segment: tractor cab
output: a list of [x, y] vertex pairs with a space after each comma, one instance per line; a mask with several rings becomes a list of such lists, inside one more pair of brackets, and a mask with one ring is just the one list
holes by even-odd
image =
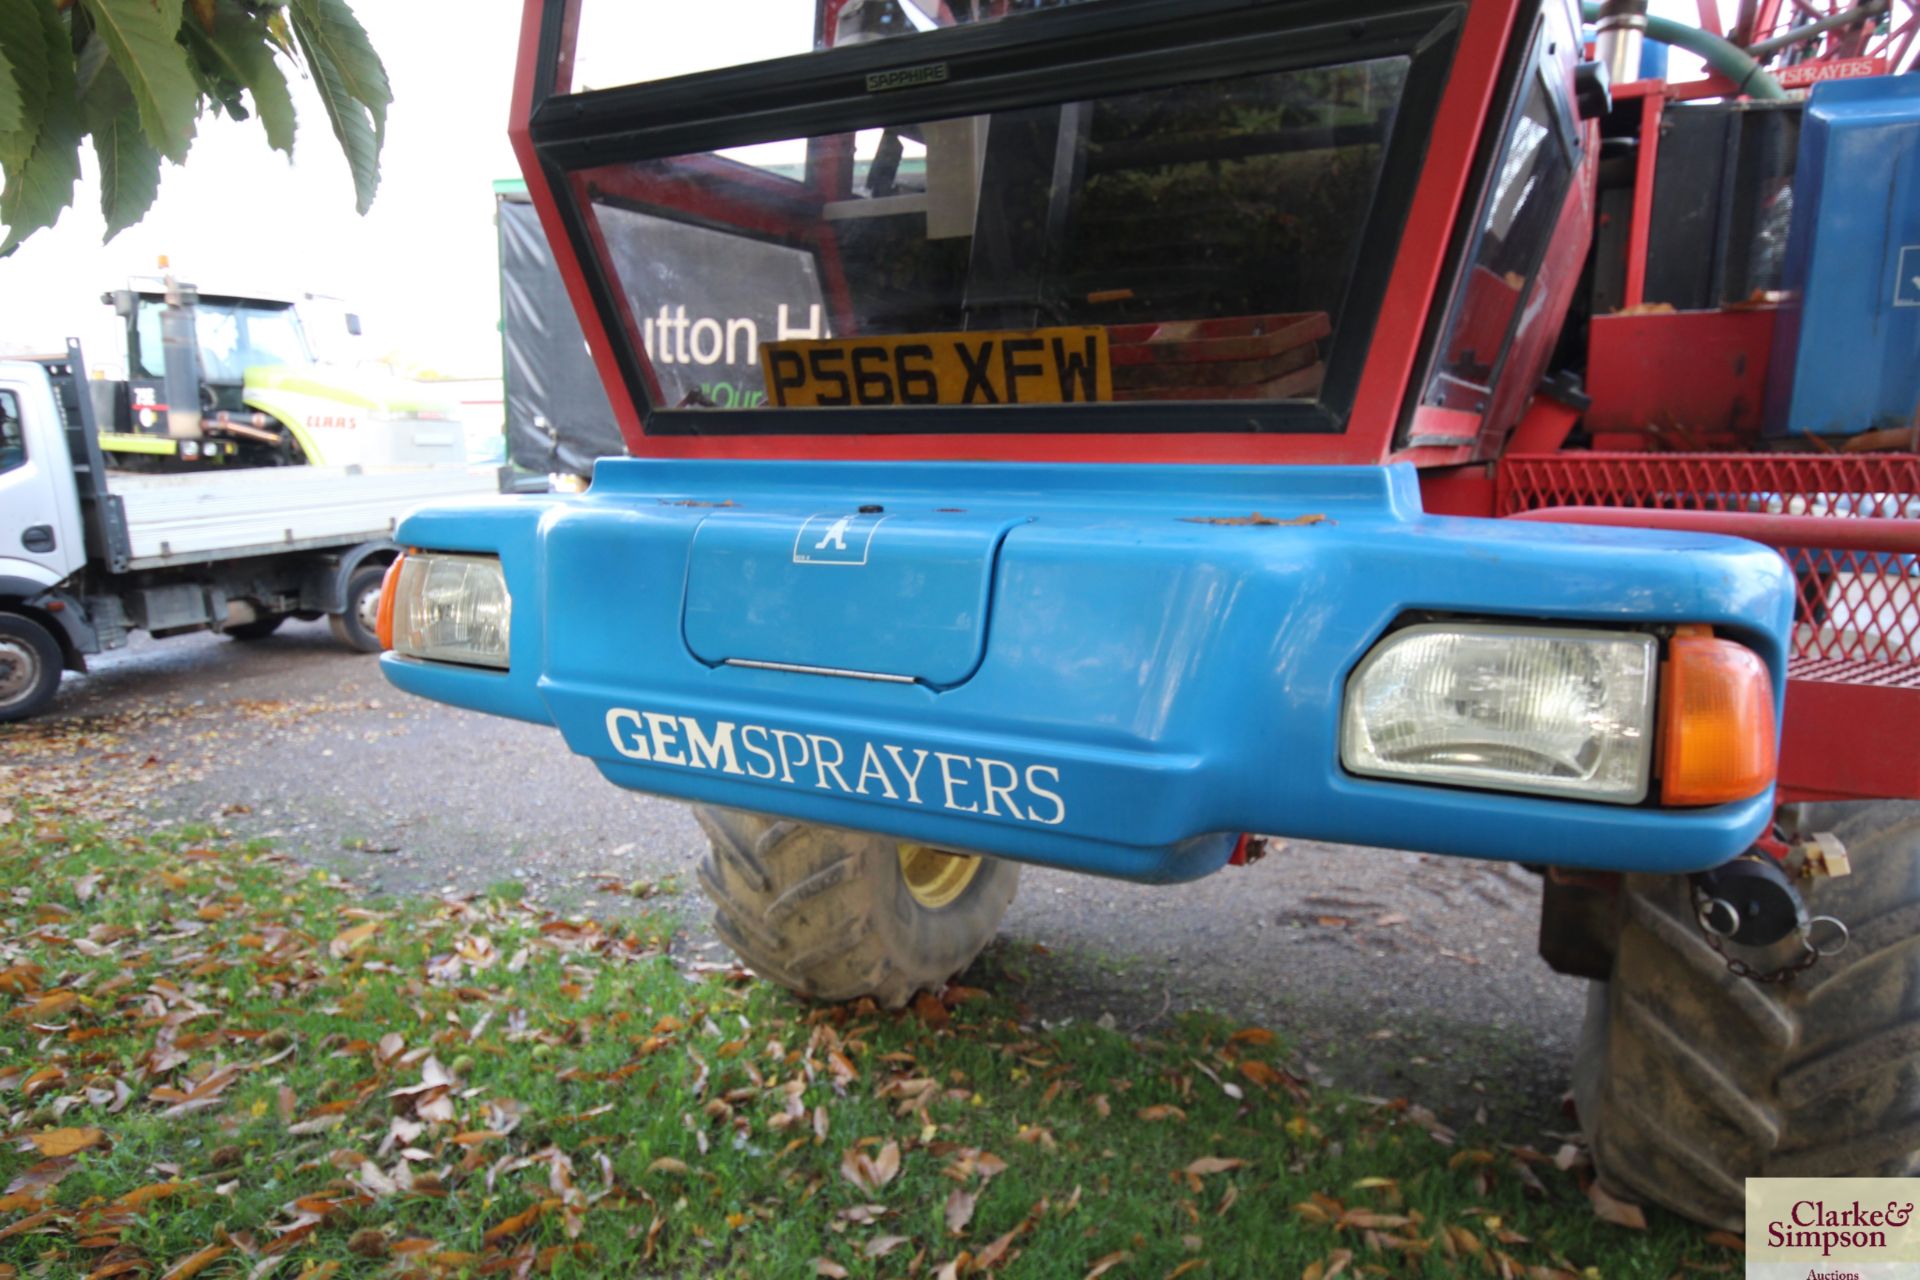
[[982, 0], [781, 0], [676, 9], [576, 0], [533, 7], [520, 148], [632, 453], [1378, 461], [1437, 449], [1460, 460], [1496, 446], [1533, 391], [1585, 251], [1591, 199], [1575, 177], [1591, 152], [1583, 117], [1605, 106], [1604, 82], [1586, 67], [1569, 4], [1231, 3], [1101, 0], [1051, 4]]
[[[120, 468], [169, 470], [288, 465], [457, 465], [465, 463], [466, 441], [450, 407], [388, 377], [319, 360], [300, 309], [317, 295], [291, 296], [199, 288], [168, 275], [136, 278], [102, 298], [124, 322], [127, 380], [89, 382], [104, 451]], [[358, 316], [342, 315], [348, 333], [359, 334]]]

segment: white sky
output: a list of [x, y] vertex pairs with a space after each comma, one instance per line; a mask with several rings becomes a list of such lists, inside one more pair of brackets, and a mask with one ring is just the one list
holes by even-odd
[[[68, 333], [82, 337], [97, 368], [118, 365], [118, 323], [97, 297], [135, 274], [150, 274], [162, 253], [182, 280], [235, 292], [335, 294], [363, 316], [365, 355], [395, 353], [404, 361], [451, 376], [497, 376], [499, 369], [497, 254], [491, 182], [519, 175], [506, 135], [521, 0], [362, 0], [355, 7], [385, 62], [394, 91], [378, 197], [365, 219], [354, 214], [351, 178], [310, 83], [294, 83], [300, 125], [293, 164], [267, 148], [258, 121], [203, 120], [186, 167], [164, 165], [160, 196], [145, 220], [103, 246], [96, 168], [90, 146], [82, 148], [85, 176], [72, 210], [0, 263], [0, 354], [57, 350]], [[812, 0], [587, 0], [578, 83], [607, 84], [798, 52], [809, 42]], [[1655, 0], [1655, 11], [1691, 21], [1692, 0]], [[316, 346], [333, 348], [335, 335], [316, 332]]]
[[158, 254], [167, 254], [179, 278], [209, 287], [294, 295], [307, 292], [339, 295], [362, 314], [369, 355], [396, 349], [407, 358], [449, 375], [493, 376], [499, 372], [497, 255], [491, 182], [519, 176], [506, 133], [520, 15], [520, 0], [362, 0], [355, 7], [385, 63], [394, 91], [377, 198], [365, 219], [356, 215], [350, 174], [310, 83], [294, 83], [299, 125], [293, 164], [267, 147], [259, 122], [204, 119], [185, 167], [164, 164], [159, 198], [145, 220], [105, 244], [92, 146], [82, 146], [85, 177], [72, 210], [0, 263], [0, 354], [59, 349], [69, 332], [83, 337], [93, 366], [115, 366], [116, 320], [97, 298], [135, 274], [152, 274]]

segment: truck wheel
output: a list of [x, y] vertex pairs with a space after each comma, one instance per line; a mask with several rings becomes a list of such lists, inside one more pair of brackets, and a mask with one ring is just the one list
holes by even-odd
[[992, 937], [1017, 888], [1019, 866], [999, 859], [949, 853], [879, 835], [815, 826], [723, 808], [695, 808], [711, 847], [698, 875], [713, 905], [716, 932], [755, 973], [800, 995], [833, 1002], [869, 996], [888, 1009], [901, 1007], [919, 990], [937, 987], [967, 967]]
[[[1744, 1216], [1743, 1178], [1754, 1176], [1906, 1176], [1920, 1169], [1920, 853], [1920, 803], [1816, 806], [1803, 830], [1833, 830], [1847, 845], [1853, 874], [1801, 884], [1811, 914], [1836, 916], [1852, 931], [1848, 947], [1784, 984], [1762, 984], [1732, 974], [1695, 923], [1688, 882], [1682, 877], [1627, 877], [1622, 892], [1622, 927], [1609, 982], [1592, 984], [1574, 1081], [1579, 1113], [1604, 1182], [1696, 1220], [1738, 1231]], [[1768, 957], [1771, 968], [1792, 959], [1799, 944], [1789, 941]]]
[[288, 619], [286, 614], [270, 614], [258, 617], [251, 621], [225, 627], [222, 634], [235, 640], [248, 641], [263, 639], [273, 634]]
[[63, 667], [61, 649], [54, 637], [38, 623], [21, 615], [0, 612], [0, 723], [24, 719], [39, 713], [50, 704], [58, 687]]
[[386, 566], [382, 564], [360, 566], [354, 571], [348, 582], [344, 611], [330, 616], [331, 629], [336, 640], [344, 646], [363, 653], [377, 653], [381, 648], [376, 628], [380, 594]]

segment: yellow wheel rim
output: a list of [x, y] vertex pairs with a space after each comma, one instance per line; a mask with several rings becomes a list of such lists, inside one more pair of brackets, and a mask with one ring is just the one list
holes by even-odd
[[983, 859], [975, 855], [957, 854], [922, 845], [902, 844], [898, 851], [904, 881], [913, 898], [925, 908], [939, 909], [951, 904], [965, 891], [978, 873]]

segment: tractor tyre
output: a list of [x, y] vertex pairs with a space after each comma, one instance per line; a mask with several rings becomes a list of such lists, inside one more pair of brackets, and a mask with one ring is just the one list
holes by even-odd
[[1019, 866], [999, 859], [950, 853], [880, 835], [816, 826], [724, 808], [696, 807], [695, 812], [711, 846], [698, 875], [713, 905], [716, 932], [756, 974], [802, 996], [833, 1002], [869, 997], [888, 1009], [904, 1006], [920, 989], [935, 989], [966, 968], [993, 936], [1017, 889]]
[[[1609, 981], [1593, 983], [1574, 1076], [1574, 1096], [1603, 1184], [1698, 1221], [1738, 1232], [1745, 1216], [1743, 1178], [1755, 1176], [1906, 1176], [1920, 1170], [1920, 803], [1889, 801], [1810, 807], [1802, 831], [1832, 830], [1847, 846], [1852, 873], [1800, 882], [1810, 914], [1836, 917], [1850, 929], [1848, 945], [1785, 982], [1764, 984], [1733, 974], [1696, 923], [1688, 880], [1677, 876], [1627, 876], [1621, 892], [1621, 929]], [[1797, 939], [1758, 952], [1728, 945], [1758, 971], [1774, 970], [1802, 953]]]
[[340, 644], [361, 653], [378, 653], [381, 647], [376, 627], [380, 597], [386, 568], [385, 564], [361, 565], [354, 571], [347, 585], [343, 612], [328, 616], [332, 633]]
[[58, 641], [45, 627], [30, 617], [0, 611], [0, 723], [22, 720], [39, 713], [51, 703], [59, 685], [63, 668], [63, 655]]
[[242, 641], [252, 641], [266, 638], [274, 634], [287, 619], [286, 614], [266, 614], [245, 623], [230, 625], [224, 628], [223, 634], [229, 638]]

